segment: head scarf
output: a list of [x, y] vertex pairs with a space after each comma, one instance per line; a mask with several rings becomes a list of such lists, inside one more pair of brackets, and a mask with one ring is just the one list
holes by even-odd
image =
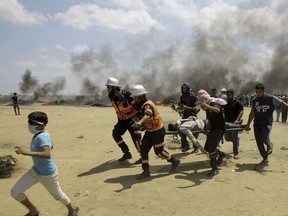
[[224, 99], [220, 98], [216, 98], [212, 97], [208, 94], [206, 90], [203, 89], [199, 90], [197, 94], [197, 98], [201, 106], [202, 105], [205, 103], [208, 104], [211, 102], [214, 102], [219, 104], [222, 105], [226, 105], [227, 103]]

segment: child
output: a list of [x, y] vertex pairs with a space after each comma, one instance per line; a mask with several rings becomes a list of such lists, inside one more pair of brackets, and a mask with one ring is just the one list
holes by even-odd
[[11, 196], [15, 199], [23, 204], [30, 211], [25, 216], [38, 216], [39, 212], [26, 196], [24, 193], [25, 191], [34, 185], [39, 182], [43, 185], [56, 200], [58, 200], [66, 206], [68, 210], [68, 216], [77, 216], [79, 211], [79, 207], [73, 207], [69, 199], [62, 191], [58, 181], [58, 175], [57, 168], [51, 157], [51, 151], [53, 147], [48, 133], [44, 130], [48, 120], [46, 113], [37, 111], [38, 112], [33, 112], [28, 115], [28, 130], [34, 135], [32, 139], [29, 151], [20, 147], [15, 147], [15, 153], [24, 155], [31, 156], [33, 161], [33, 167], [24, 174], [16, 183], [11, 190]]

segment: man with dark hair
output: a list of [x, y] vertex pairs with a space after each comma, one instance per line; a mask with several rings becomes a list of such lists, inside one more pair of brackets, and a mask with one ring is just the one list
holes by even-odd
[[135, 85], [131, 87], [131, 92], [135, 99], [135, 101], [139, 106], [139, 120], [132, 126], [137, 130], [144, 126], [145, 128], [145, 133], [143, 137], [141, 147], [141, 152], [142, 166], [143, 172], [136, 178], [140, 180], [150, 177], [149, 162], [149, 152], [153, 146], [156, 155], [161, 158], [166, 160], [171, 163], [171, 172], [175, 172], [181, 160], [172, 155], [164, 149], [165, 144], [164, 141], [165, 133], [165, 129], [163, 121], [160, 115], [156, 106], [152, 101], [147, 99], [146, 94], [148, 93], [145, 88], [141, 85]]
[[[227, 105], [224, 106], [225, 121], [232, 124], [235, 124], [235, 126], [240, 126], [242, 117], [244, 112], [244, 109], [242, 104], [239, 100], [238, 101], [234, 95], [234, 90], [229, 88], [226, 92], [227, 98]], [[233, 143], [233, 151], [234, 157], [233, 155], [234, 160], [239, 158], [239, 152], [238, 150], [239, 146], [239, 141], [238, 132], [239, 131], [236, 130], [232, 131], [226, 131], [225, 134], [225, 140], [228, 141], [232, 141]]]
[[14, 111], [15, 115], [18, 115], [16, 114], [20, 115], [19, 100], [19, 98], [16, 92], [14, 92], [12, 98], [11, 98]]
[[217, 95], [217, 89], [216, 88], [212, 88], [210, 91], [210, 96], [215, 98], [219, 97]]
[[[180, 101], [178, 105], [183, 109], [182, 118], [185, 119], [190, 118], [188, 117], [193, 116], [197, 117], [197, 112], [198, 114], [199, 110], [197, 107], [197, 98], [195, 94], [192, 90], [190, 84], [186, 83], [183, 83], [181, 87], [181, 92]], [[189, 150], [190, 149], [189, 144], [187, 140], [186, 135], [182, 133], [179, 133], [179, 134], [181, 138], [181, 144], [182, 152], [185, 152]], [[193, 144], [194, 149], [191, 153], [198, 152], [198, 147], [194, 145]], [[196, 138], [197, 138], [199, 134], [195, 134]]]
[[[268, 155], [272, 154], [273, 149], [273, 145], [270, 139], [270, 133], [272, 128], [273, 120], [273, 112], [276, 106], [288, 109], [288, 104], [276, 97], [270, 94], [264, 92], [265, 87], [262, 83], [258, 83], [255, 87], [256, 96], [253, 98], [250, 112], [245, 130], [248, 131], [250, 130], [250, 124], [254, 118], [254, 134], [259, 152], [263, 159], [260, 163], [255, 166], [255, 170], [260, 170], [267, 166], [268, 166]], [[264, 143], [268, 147], [265, 149]]]
[[[141, 134], [137, 134], [132, 127], [134, 123], [132, 119], [135, 115], [137, 113], [136, 106], [134, 99], [130, 92], [121, 89], [119, 82], [116, 78], [110, 77], [107, 81], [106, 85], [109, 98], [116, 112], [118, 121], [113, 130], [112, 135], [114, 139], [117, 144], [121, 149], [124, 155], [117, 161], [122, 162], [132, 158], [132, 156], [127, 145], [122, 137], [124, 133], [128, 130], [130, 134], [136, 149], [140, 154], [140, 146]], [[136, 165], [141, 163], [141, 158], [136, 161]]]
[[180, 119], [175, 122], [172, 122], [168, 124], [168, 130], [173, 131], [178, 131], [178, 133], [182, 133], [186, 135], [190, 140], [192, 142], [193, 146], [196, 146], [199, 150], [200, 148], [201, 153], [207, 153], [201, 145], [195, 136], [195, 132], [197, 134], [199, 134], [199, 132], [204, 132], [208, 123], [208, 121], [207, 120], [203, 120], [197, 119], [198, 118], [191, 116], [193, 117], [191, 117], [187, 119]]

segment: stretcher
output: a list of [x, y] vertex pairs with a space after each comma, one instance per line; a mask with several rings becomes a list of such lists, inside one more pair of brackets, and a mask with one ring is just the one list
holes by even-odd
[[[166, 129], [165, 135], [172, 135], [174, 140], [177, 140], [178, 138], [179, 132], [177, 131], [170, 131]], [[228, 128], [224, 131], [241, 131], [245, 130], [246, 125], [242, 125], [239, 127], [232, 128]], [[192, 133], [203, 133], [206, 131], [202, 130], [197, 130], [199, 131], [192, 131]]]

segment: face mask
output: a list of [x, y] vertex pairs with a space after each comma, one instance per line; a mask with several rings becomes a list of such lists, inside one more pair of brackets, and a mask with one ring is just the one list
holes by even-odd
[[39, 133], [40, 131], [36, 129], [34, 129], [38, 126], [36, 125], [28, 125], [28, 129], [30, 133], [35, 134]]

